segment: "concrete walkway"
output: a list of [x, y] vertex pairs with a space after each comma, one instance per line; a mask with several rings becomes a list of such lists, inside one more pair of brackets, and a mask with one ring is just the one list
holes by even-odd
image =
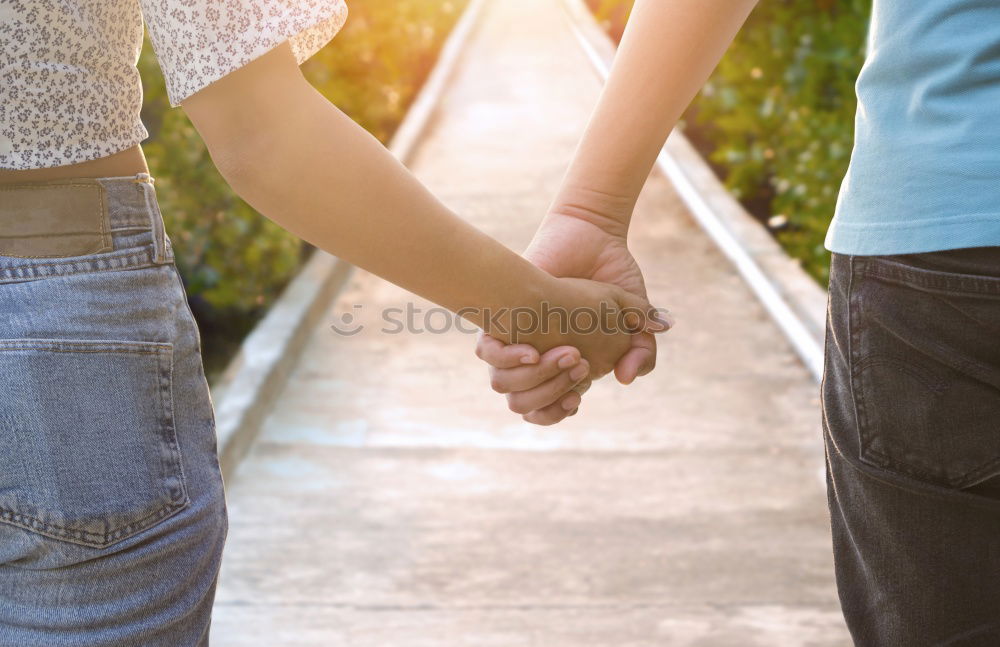
[[[228, 486], [232, 527], [216, 605], [213, 646], [446, 647], [849, 646], [834, 591], [825, 497], [819, 475], [822, 463], [817, 388], [745, 285], [690, 219], [666, 180], [653, 176], [635, 218], [633, 242], [655, 302], [671, 308], [680, 324], [662, 340], [658, 371], [626, 389], [606, 379], [588, 393], [578, 416], [555, 428], [533, 428], [508, 412], [472, 352], [475, 337], [461, 333], [392, 335], [380, 332], [383, 308], [405, 308], [411, 298], [404, 292], [360, 271], [324, 321], [334, 323], [348, 312], [367, 327], [354, 337], [337, 336], [325, 325], [317, 329], [257, 443]], [[555, 0], [507, 0], [489, 3], [412, 167], [455, 210], [517, 250], [524, 247], [553, 194], [600, 89]]]

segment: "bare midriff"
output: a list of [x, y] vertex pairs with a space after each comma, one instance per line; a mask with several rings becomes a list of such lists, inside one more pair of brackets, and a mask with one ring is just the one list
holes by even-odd
[[0, 169], [0, 184], [10, 184], [74, 178], [90, 178], [132, 176], [141, 173], [149, 173], [144, 155], [139, 144], [113, 155], [81, 163], [49, 168], [21, 170]]

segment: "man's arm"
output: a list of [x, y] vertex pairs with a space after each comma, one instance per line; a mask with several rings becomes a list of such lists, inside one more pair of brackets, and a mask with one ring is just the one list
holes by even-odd
[[667, 137], [681, 115], [708, 78], [755, 5], [757, 0], [636, 0], [633, 10], [613, 63], [610, 75], [552, 208], [553, 213], [577, 217], [594, 223], [614, 234], [624, 237], [638, 196]]
[[[626, 245], [630, 219], [641, 189], [671, 129], [710, 74], [755, 5], [757, 0], [637, 0], [604, 90], [557, 196], [525, 256], [537, 265], [558, 276], [580, 276], [614, 283], [645, 298], [642, 276]], [[491, 365], [493, 384], [507, 395], [511, 408], [520, 413], [530, 410], [524, 419], [537, 424], [554, 424], [576, 409], [581, 400], [578, 392], [554, 389], [550, 358], [571, 350], [559, 347], [542, 356], [539, 364], [528, 371], [512, 369], [514, 358], [531, 351], [523, 345], [505, 346], [484, 336], [476, 352]], [[637, 335], [629, 352], [616, 363], [615, 374], [625, 384], [653, 369], [657, 347], [651, 335]]]

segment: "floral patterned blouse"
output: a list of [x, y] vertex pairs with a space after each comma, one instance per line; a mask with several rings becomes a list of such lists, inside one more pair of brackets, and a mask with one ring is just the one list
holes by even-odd
[[136, 65], [142, 43], [144, 19], [165, 79], [171, 106], [288, 40], [299, 64], [325, 45], [340, 29], [348, 15], [344, 0], [0, 0], [0, 169], [30, 169], [59, 166], [96, 159], [125, 150], [149, 136], [140, 119], [142, 88]]

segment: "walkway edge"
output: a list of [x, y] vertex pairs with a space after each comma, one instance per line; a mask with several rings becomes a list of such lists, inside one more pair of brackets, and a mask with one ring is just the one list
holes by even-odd
[[[350, 278], [353, 265], [317, 249], [262, 320], [245, 339], [239, 351], [212, 389], [215, 410], [218, 451], [224, 479], [230, 479], [256, 438], [276, 396], [281, 392], [309, 337], [323, 315]], [[443, 46], [437, 62], [389, 145], [389, 150], [404, 163], [409, 160], [427, 127], [467, 40], [478, 20], [485, 0], [471, 0]]]
[[[705, 161], [681, 132], [675, 129], [657, 159], [657, 167], [668, 177], [696, 220], [732, 263], [785, 335], [816, 381], [822, 378], [824, 336], [826, 313], [826, 293], [780, 245], [760, 223], [752, 217], [728, 191]], [[612, 40], [600, 26], [583, 0], [563, 0], [564, 8], [579, 42], [602, 81], [607, 79], [616, 48]]]

